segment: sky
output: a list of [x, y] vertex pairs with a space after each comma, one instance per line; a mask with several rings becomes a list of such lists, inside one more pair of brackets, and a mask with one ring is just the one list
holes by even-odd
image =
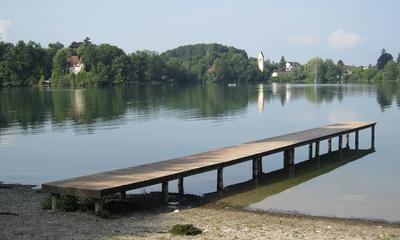
[[287, 61], [296, 61], [303, 63], [314, 57], [330, 58], [336, 62], [341, 58], [345, 64], [360, 65], [375, 64], [383, 47], [396, 58], [400, 50], [400, 0], [338, 0], [334, 1], [322, 0], [284, 0], [278, 1], [262, 0], [203, 0], [199, 1], [187, 0], [153, 0], [131, 1], [115, 0], [110, 1], [94, 0], [69, 1], [59, 0], [0, 0], [0, 38], [4, 41], [12, 42], [33, 40], [45, 47], [51, 42], [60, 42], [67, 46], [73, 41], [81, 41], [87, 36], [95, 43], [109, 43], [118, 46], [128, 53], [146, 49], [161, 52], [183, 45], [201, 43], [219, 43], [246, 50], [249, 56], [256, 57], [261, 49], [267, 59], [277, 62], [283, 55]]

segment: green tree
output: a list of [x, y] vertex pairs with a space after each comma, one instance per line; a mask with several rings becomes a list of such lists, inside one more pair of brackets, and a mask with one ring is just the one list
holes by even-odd
[[397, 80], [399, 74], [397, 64], [393, 61], [389, 61], [385, 66], [382, 72], [382, 76], [383, 80]]
[[60, 85], [65, 84], [65, 80], [64, 76], [69, 73], [68, 66], [68, 57], [72, 56], [75, 52], [72, 50], [68, 48], [64, 48], [57, 51], [53, 59], [52, 76], [52, 80], [55, 85]]
[[376, 66], [377, 66], [378, 70], [383, 70], [385, 66], [389, 61], [393, 60], [393, 56], [391, 54], [387, 53], [385, 49], [382, 49], [380, 57], [378, 58]]
[[278, 68], [279, 72], [285, 72], [286, 70], [286, 61], [284, 57], [285, 56], [282, 56], [278, 65]]
[[321, 58], [317, 57], [312, 59], [305, 65], [305, 67], [306, 81], [310, 83], [315, 82], [319, 84], [324, 83], [325, 83], [325, 78], [324, 80], [325, 72], [326, 72], [325, 69], [324, 62]]
[[324, 63], [326, 71], [325, 70], [324, 78], [325, 82], [330, 83], [336, 83], [340, 76], [340, 71], [338, 68], [331, 59], [326, 59]]

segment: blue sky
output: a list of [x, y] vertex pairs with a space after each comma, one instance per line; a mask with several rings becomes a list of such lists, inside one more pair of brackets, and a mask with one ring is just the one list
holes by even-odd
[[150, 0], [136, 1], [113, 0], [109, 1], [13, 0], [0, 0], [0, 37], [5, 41], [32, 40], [38, 42], [45, 46], [50, 42], [59, 41], [66, 45], [73, 41], [83, 40], [87, 35], [95, 43], [112, 43], [122, 48], [127, 52], [146, 49], [160, 52], [186, 44], [217, 42], [246, 50], [250, 56], [256, 56], [259, 50], [263, 50], [265, 57], [278, 62], [281, 56], [285, 56], [286, 60], [304, 62], [315, 56], [336, 60], [341, 59], [347, 64], [365, 65], [374, 64], [382, 48], [386, 48], [395, 58], [400, 51], [400, 0], [354, 0], [350, 1], [340, 0], [333, 1], [323, 0], [316, 1], [304, 0], [263, 1], [259, 0], [247, 1], [204, 0], [200, 1], [177, 0], [161, 1]]

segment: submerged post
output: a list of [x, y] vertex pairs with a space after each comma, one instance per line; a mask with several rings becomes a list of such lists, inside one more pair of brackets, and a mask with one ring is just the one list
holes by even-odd
[[217, 171], [217, 191], [222, 191], [224, 187], [223, 184], [223, 168], [221, 167], [222, 168], [218, 168]]
[[332, 151], [332, 139], [329, 139], [328, 142], [328, 152], [331, 153]]
[[167, 204], [168, 202], [168, 181], [163, 181], [162, 184], [162, 202], [163, 204]]
[[309, 143], [309, 159], [312, 159], [313, 146], [312, 142], [310, 145]]
[[253, 168], [252, 167], [253, 171], [253, 179], [255, 179], [259, 177], [262, 173], [262, 161], [261, 157], [257, 157], [252, 160]]
[[58, 199], [59, 201], [60, 195], [58, 194], [53, 194], [55, 193], [51, 194], [51, 201], [52, 199], [51, 206], [52, 210], [56, 210], [58, 209], [57, 205]]
[[294, 166], [294, 159], [295, 149], [293, 148], [294, 149], [285, 150], [284, 153], [284, 167], [285, 169], [290, 168], [293, 164]]
[[375, 147], [375, 126], [374, 124], [371, 128], [371, 148], [374, 149]]
[[358, 150], [359, 148], [359, 133], [358, 129], [355, 133], [355, 149]]
[[319, 157], [319, 153], [320, 143], [319, 141], [316, 142], [315, 151], [315, 157]]
[[340, 150], [341, 151], [343, 147], [343, 135], [340, 135], [339, 137], [338, 146], [338, 150]]
[[183, 177], [179, 177], [178, 180], [178, 192], [180, 195], [184, 195], [184, 188], [183, 181]]

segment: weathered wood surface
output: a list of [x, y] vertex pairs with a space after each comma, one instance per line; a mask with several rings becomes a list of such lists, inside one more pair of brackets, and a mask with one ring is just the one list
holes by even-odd
[[301, 146], [315, 142], [330, 139], [330, 138], [357, 131], [375, 126], [376, 122], [349, 122], [345, 123], [334, 124], [270, 138], [238, 145], [196, 154], [184, 157], [137, 166], [110, 171], [64, 180], [42, 184], [42, 189], [47, 192], [95, 198], [99, 199], [110, 194], [160, 183], [178, 178], [216, 169], [246, 161], [256, 158]]

